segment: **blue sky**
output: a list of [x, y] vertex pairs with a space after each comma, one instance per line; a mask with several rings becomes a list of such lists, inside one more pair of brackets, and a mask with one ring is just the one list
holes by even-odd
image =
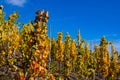
[[25, 23], [26, 23], [30, 20], [34, 20], [35, 16], [35, 12], [39, 9], [41, 9], [48, 10], [49, 12], [50, 18], [48, 24], [49, 28], [51, 25], [52, 36], [56, 38], [58, 32], [62, 31], [64, 34], [65, 35], [67, 31], [73, 37], [71, 38], [76, 38], [78, 28], [79, 30], [80, 28], [81, 34], [83, 39], [85, 39], [89, 41], [91, 40], [93, 41], [98, 40], [104, 35], [106, 36], [108, 40], [115, 41], [113, 42], [118, 45], [116, 45], [117, 50], [118, 48], [120, 49], [120, 9], [120, 0], [0, 0], [0, 4], [4, 5], [4, 12], [6, 12], [6, 16], [7, 16], [17, 10], [19, 11], [19, 13], [20, 17], [18, 21]]

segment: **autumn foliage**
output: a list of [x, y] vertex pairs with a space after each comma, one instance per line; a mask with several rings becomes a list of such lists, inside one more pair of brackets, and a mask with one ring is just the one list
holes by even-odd
[[[66, 34], [65, 39], [63, 39], [63, 33], [59, 31], [57, 39], [54, 39], [48, 36], [47, 31], [48, 33], [48, 27], [47, 22], [49, 18], [49, 16], [48, 11], [43, 11], [39, 10], [36, 12], [36, 16], [34, 21], [32, 21], [27, 24], [22, 24], [16, 21], [19, 17], [17, 12], [15, 12], [9, 16], [7, 20], [4, 19], [5, 15], [3, 11], [3, 6], [0, 6], [0, 79], [3, 80], [97, 80], [102, 79], [111, 80], [120, 79], [120, 56], [118, 52], [119, 51], [116, 51], [112, 42], [106, 40], [106, 37], [102, 37], [99, 45], [96, 44], [94, 47], [94, 51], [89, 49], [89, 45], [86, 40], [82, 40], [82, 38], [80, 34], [80, 31], [78, 31], [77, 39], [72, 39], [69, 33]], [[111, 53], [108, 47], [108, 46], [111, 46]], [[18, 28], [22, 28], [21, 30]]]

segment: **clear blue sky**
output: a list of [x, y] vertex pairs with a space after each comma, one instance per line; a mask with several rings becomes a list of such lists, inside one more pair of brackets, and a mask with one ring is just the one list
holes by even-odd
[[25, 23], [26, 23], [30, 20], [34, 20], [35, 16], [35, 12], [39, 9], [49, 10], [50, 18], [48, 24], [49, 27], [51, 24], [52, 32], [52, 36], [56, 38], [57, 32], [62, 31], [63, 31], [64, 35], [65, 35], [67, 31], [73, 37], [71, 38], [75, 38], [77, 34], [77, 30], [80, 29], [82, 37], [85, 39], [90, 40], [95, 40], [100, 39], [104, 34], [107, 38], [107, 39], [116, 41], [120, 40], [120, 0], [10, 0], [0, 0], [0, 4], [4, 5], [4, 11], [6, 12], [6, 16], [7, 16], [17, 10], [19, 11], [19, 13], [20, 17], [18, 21]]

